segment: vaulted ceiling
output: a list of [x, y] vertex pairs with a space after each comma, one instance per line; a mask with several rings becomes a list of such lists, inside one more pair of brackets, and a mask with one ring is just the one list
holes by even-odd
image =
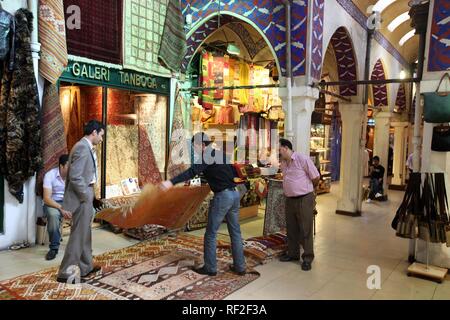
[[400, 40], [411, 31], [415, 29], [411, 27], [411, 19], [408, 14], [406, 19], [391, 32], [388, 28], [389, 24], [396, 18], [406, 12], [409, 12], [410, 8], [408, 4], [409, 0], [352, 0], [359, 8], [363, 12], [368, 16], [371, 14], [366, 10], [371, 6], [375, 6], [376, 9], [382, 9], [381, 14], [381, 18], [382, 20], [380, 32], [384, 35], [408, 62], [412, 63], [416, 61], [418, 56], [419, 38], [418, 34], [413, 36], [402, 45], [399, 44]]

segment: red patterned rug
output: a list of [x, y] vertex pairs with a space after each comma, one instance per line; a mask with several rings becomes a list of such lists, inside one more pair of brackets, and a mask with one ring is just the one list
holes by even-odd
[[158, 240], [147, 241], [122, 249], [105, 253], [95, 257], [95, 263], [102, 266], [102, 270], [86, 283], [71, 285], [56, 282], [57, 268], [53, 268], [7, 280], [0, 283], [0, 300], [112, 300], [220, 300], [251, 282], [259, 277], [259, 273], [251, 269], [259, 262], [251, 257], [247, 257], [248, 273], [244, 276], [235, 275], [228, 271], [228, 265], [232, 263], [231, 251], [220, 248], [225, 242], [219, 241], [218, 257], [218, 274], [214, 278], [198, 274], [191, 270], [193, 265], [199, 266], [202, 262], [203, 250], [203, 238], [182, 234], [175, 237], [166, 236]]

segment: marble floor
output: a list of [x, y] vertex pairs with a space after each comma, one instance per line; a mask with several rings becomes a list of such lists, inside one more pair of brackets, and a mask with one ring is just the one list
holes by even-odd
[[[441, 284], [430, 281], [406, 276], [406, 270], [409, 265], [407, 260], [408, 252], [408, 240], [396, 237], [390, 226], [393, 216], [402, 198], [402, 192], [389, 191], [389, 202], [364, 204], [362, 217], [348, 217], [335, 214], [338, 190], [338, 186], [333, 184], [333, 193], [318, 196], [317, 233], [315, 239], [315, 257], [312, 270], [308, 272], [301, 271], [299, 263], [273, 261], [255, 268], [260, 272], [261, 277], [226, 298], [235, 300], [278, 299], [306, 300], [312, 299], [450, 299], [450, 276]], [[0, 251], [0, 281], [24, 274], [59, 265], [67, 238], [64, 238], [59, 254], [55, 260], [47, 262], [44, 258], [48, 248], [40, 245], [16, 251]], [[93, 245], [94, 255], [132, 245], [138, 241], [98, 228], [93, 231]], [[242, 222], [242, 232], [244, 238], [261, 235], [263, 227], [263, 215]], [[369, 289], [366, 284], [370, 275], [367, 272], [370, 266], [377, 266], [381, 272], [381, 289]], [[222, 225], [219, 234], [219, 239], [228, 240], [226, 225]], [[205, 230], [198, 230], [190, 233], [201, 236]]]

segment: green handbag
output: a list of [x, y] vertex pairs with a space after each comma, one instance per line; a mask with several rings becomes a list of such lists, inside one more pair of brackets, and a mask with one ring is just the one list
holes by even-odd
[[443, 123], [450, 122], [450, 92], [439, 92], [440, 85], [446, 76], [450, 80], [450, 75], [446, 72], [442, 77], [437, 88], [435, 92], [425, 93], [421, 94], [424, 96], [424, 120], [429, 123]]

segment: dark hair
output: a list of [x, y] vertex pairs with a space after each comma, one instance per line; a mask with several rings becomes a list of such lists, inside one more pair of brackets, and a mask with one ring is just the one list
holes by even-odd
[[289, 140], [281, 138], [279, 141], [280, 142], [280, 146], [290, 148], [288, 149], [293, 150], [293, 148], [292, 144]]
[[373, 161], [380, 161], [380, 158], [378, 156], [374, 156], [373, 159]]
[[192, 144], [194, 144], [194, 142], [201, 142], [205, 144], [205, 146], [208, 146], [211, 142], [211, 140], [207, 134], [203, 132], [198, 132], [193, 136], [191, 140]]
[[100, 131], [105, 129], [105, 126], [100, 122], [96, 120], [91, 120], [85, 125], [84, 130], [84, 135], [86, 136], [90, 135], [95, 131], [97, 131], [98, 134]]
[[68, 154], [64, 154], [60, 156], [59, 159], [59, 165], [63, 166], [68, 162], [69, 156]]

